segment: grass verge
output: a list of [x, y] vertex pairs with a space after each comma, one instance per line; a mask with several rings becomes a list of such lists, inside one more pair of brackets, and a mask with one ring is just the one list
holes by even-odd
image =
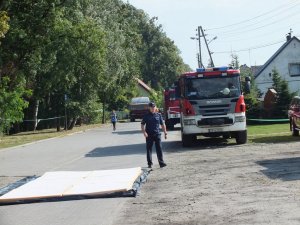
[[262, 125], [248, 125], [248, 142], [251, 143], [274, 143], [291, 142], [295, 142], [300, 141], [300, 137], [293, 137], [290, 131], [289, 123], [285, 123], [287, 124], [282, 124]]
[[[287, 124], [279, 124], [257, 125], [248, 125], [247, 127], [248, 139], [248, 143], [251, 144], [260, 143], [271, 144], [275, 143], [296, 142], [300, 142], [300, 136], [298, 137], [294, 137], [289, 129], [290, 129], [288, 122]], [[221, 138], [206, 138], [200, 137], [202, 147], [203, 145], [207, 146], [216, 145], [218, 146], [224, 144], [225, 142], [227, 146], [229, 144], [236, 145], [236, 141], [235, 138], [228, 139], [225, 141]]]
[[68, 135], [74, 133], [87, 130], [89, 129], [96, 128], [102, 126], [101, 124], [94, 124], [90, 125], [87, 125], [77, 126], [72, 129], [74, 130], [56, 132], [56, 129], [50, 129], [40, 130], [33, 132], [34, 131], [28, 132], [22, 132], [18, 134], [7, 136], [0, 137], [0, 150], [4, 148], [16, 146], [25, 144], [33, 142], [50, 138], [60, 137]]

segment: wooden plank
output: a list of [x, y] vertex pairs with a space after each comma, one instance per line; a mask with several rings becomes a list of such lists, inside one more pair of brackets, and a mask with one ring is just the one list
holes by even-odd
[[51, 198], [78, 195], [96, 195], [110, 193], [127, 191], [131, 189], [135, 180], [142, 174], [141, 166], [136, 168], [114, 170], [90, 171], [68, 171], [48, 172], [39, 178], [13, 190], [0, 197], [0, 203], [7, 203], [22, 200], [35, 200], [43, 198]]

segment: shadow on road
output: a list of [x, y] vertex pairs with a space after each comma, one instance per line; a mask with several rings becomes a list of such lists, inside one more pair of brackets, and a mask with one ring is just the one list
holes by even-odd
[[125, 131], [116, 131], [113, 133], [120, 135], [126, 135], [137, 134], [141, 134], [142, 136], [142, 134], [141, 130], [129, 130]]
[[[163, 141], [162, 144], [164, 152], [169, 153], [173, 153], [187, 151], [196, 151], [209, 149], [213, 150], [216, 149], [225, 148], [236, 144], [229, 141], [225, 139], [219, 138], [202, 138], [193, 143], [191, 147], [182, 147], [181, 141]], [[96, 148], [91, 151], [84, 156], [86, 157], [104, 157], [111, 156], [134, 155], [139, 154], [146, 155], [146, 143], [142, 143], [143, 144], [120, 145], [119, 146], [103, 147]], [[141, 131], [126, 131], [118, 132], [122, 135], [129, 134], [133, 134]], [[153, 145], [153, 152], [155, 152], [155, 145]]]
[[271, 179], [279, 179], [283, 181], [287, 181], [300, 180], [300, 157], [294, 157], [296, 158], [291, 158], [277, 159], [269, 160], [257, 161], [256, 163], [266, 168], [265, 170], [261, 170], [262, 173]]
[[229, 140], [221, 138], [200, 138], [202, 139], [198, 139], [195, 144], [198, 146], [201, 146], [205, 148], [218, 147], [226, 147], [230, 145], [235, 145], [234, 143], [230, 143]]
[[114, 156], [131, 155], [142, 154], [146, 154], [145, 145], [146, 144], [132, 144], [130, 145], [126, 145], [114, 146], [110, 147], [96, 148], [91, 151], [84, 156], [86, 157], [101, 157]]

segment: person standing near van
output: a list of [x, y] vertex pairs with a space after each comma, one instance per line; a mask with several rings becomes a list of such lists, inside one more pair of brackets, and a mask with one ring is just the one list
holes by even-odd
[[117, 130], [116, 129], [117, 116], [115, 110], [113, 110], [111, 114], [111, 121], [113, 125], [113, 131]]
[[152, 168], [153, 163], [152, 160], [152, 149], [153, 143], [155, 143], [156, 151], [157, 156], [159, 164], [161, 168], [166, 166], [168, 165], [164, 162], [161, 141], [161, 137], [160, 126], [161, 126], [165, 136], [165, 139], [167, 139], [167, 134], [166, 127], [165, 125], [161, 114], [157, 112], [157, 109], [155, 103], [151, 102], [150, 102], [148, 106], [149, 106], [149, 112], [144, 116], [142, 121], [141, 124], [141, 129], [143, 133], [146, 140], [147, 158], [148, 168]]

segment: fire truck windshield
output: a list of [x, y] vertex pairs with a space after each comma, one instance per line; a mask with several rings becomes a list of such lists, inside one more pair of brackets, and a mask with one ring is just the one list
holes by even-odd
[[240, 81], [239, 76], [232, 76], [228, 77], [216, 77], [194, 78], [187, 78], [186, 81], [185, 91], [185, 95], [188, 99], [193, 100], [209, 99], [213, 98], [217, 99], [218, 98], [230, 98], [239, 97], [241, 94]]

